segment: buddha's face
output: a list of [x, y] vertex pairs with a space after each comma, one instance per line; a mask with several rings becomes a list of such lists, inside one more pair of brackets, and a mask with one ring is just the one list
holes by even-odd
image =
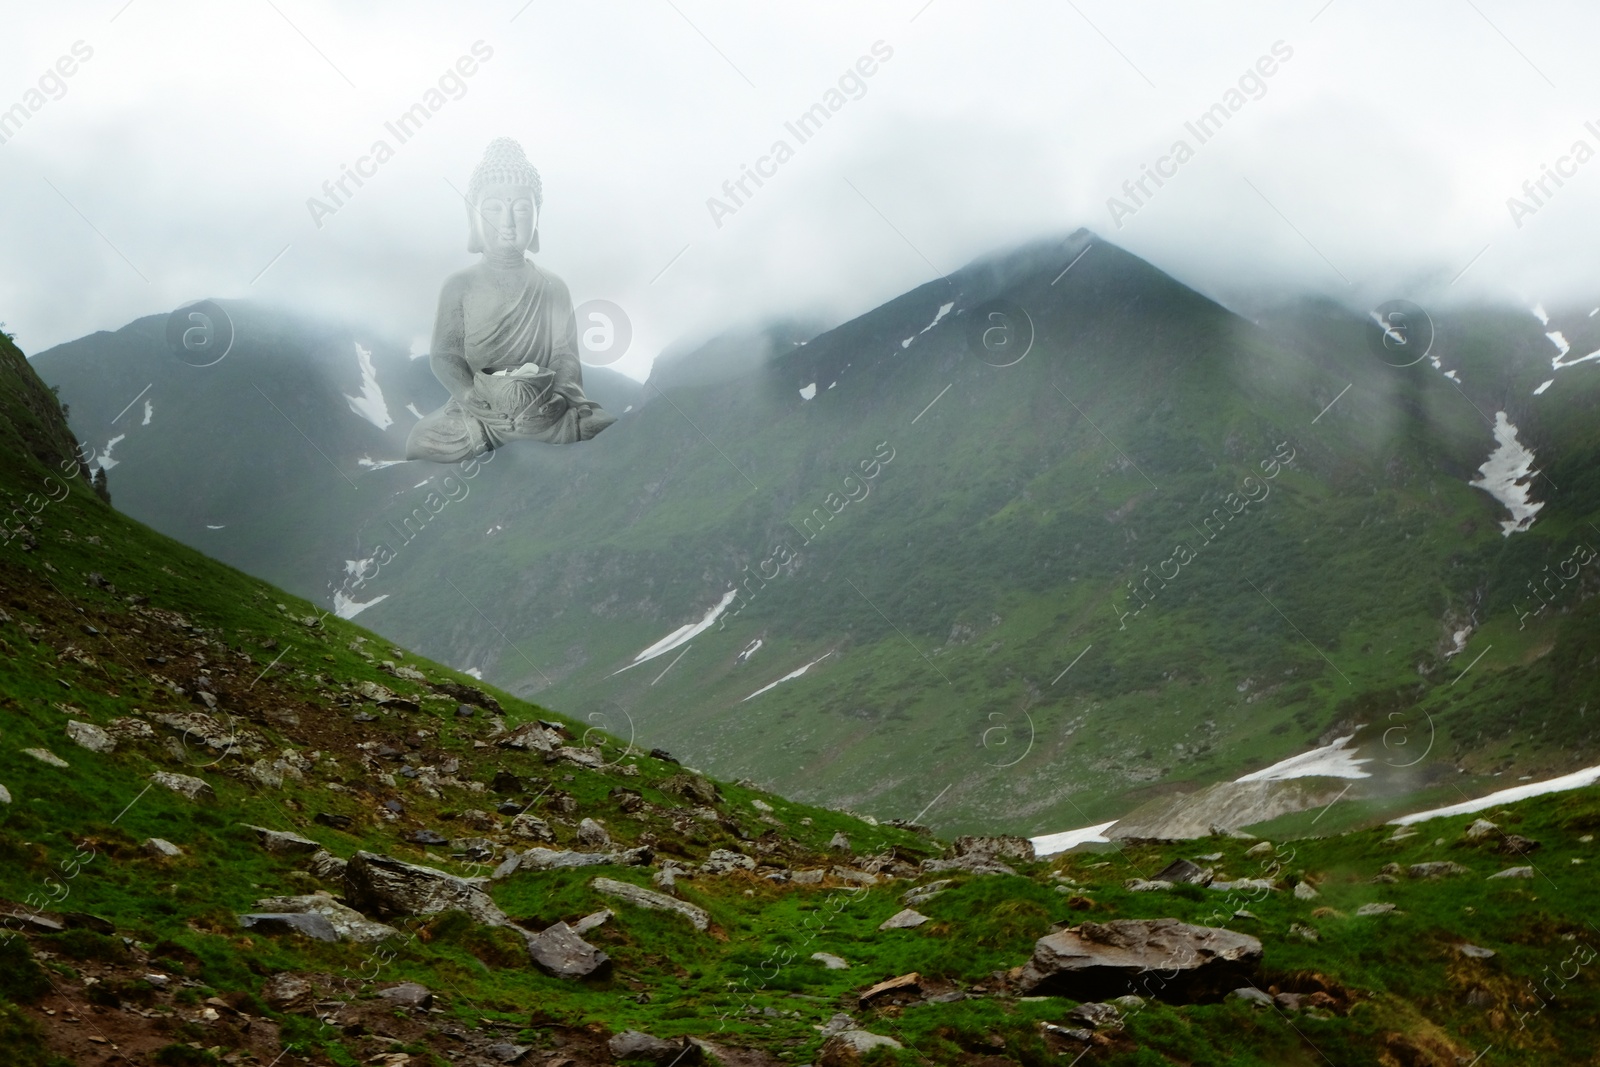
[[528, 249], [537, 226], [538, 214], [531, 189], [525, 186], [509, 185], [496, 185], [485, 188], [477, 205], [478, 220], [484, 251], [491, 256], [519, 255]]

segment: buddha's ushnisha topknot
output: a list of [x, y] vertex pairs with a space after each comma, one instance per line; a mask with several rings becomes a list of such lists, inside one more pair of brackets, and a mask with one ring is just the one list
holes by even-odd
[[542, 183], [538, 172], [529, 162], [520, 144], [514, 139], [502, 137], [490, 142], [481, 161], [472, 174], [467, 192], [467, 201], [474, 206], [478, 203], [484, 189], [494, 185], [508, 184], [531, 187], [536, 207], [542, 207]]

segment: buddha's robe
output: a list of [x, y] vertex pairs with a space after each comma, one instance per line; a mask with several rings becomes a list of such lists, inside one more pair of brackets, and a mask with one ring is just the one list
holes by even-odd
[[464, 284], [457, 300], [447, 283], [435, 332], [434, 352], [462, 357], [473, 375], [472, 392], [484, 407], [469, 407], [455, 397], [417, 423], [407, 441], [407, 458], [450, 463], [481, 454], [518, 439], [563, 444], [588, 440], [616, 420], [584, 395], [573, 307], [564, 282], [528, 263], [521, 287]]

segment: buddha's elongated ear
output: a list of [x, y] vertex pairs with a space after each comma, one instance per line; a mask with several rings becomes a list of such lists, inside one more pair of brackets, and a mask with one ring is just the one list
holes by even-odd
[[468, 253], [483, 253], [484, 249], [481, 226], [482, 222], [481, 211], [477, 206], [469, 202], [466, 206], [467, 210], [468, 234], [467, 249]]
[[528, 250], [531, 253], [538, 253], [540, 249], [539, 231], [536, 227], [531, 238]]

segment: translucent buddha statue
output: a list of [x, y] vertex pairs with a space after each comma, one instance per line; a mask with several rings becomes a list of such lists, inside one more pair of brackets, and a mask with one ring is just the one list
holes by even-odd
[[542, 181], [516, 141], [502, 137], [492, 142], [472, 175], [466, 195], [469, 231], [468, 251], [484, 255], [480, 262], [449, 277], [442, 288], [430, 350], [432, 370], [450, 392], [452, 399], [417, 423], [407, 441], [406, 458], [452, 464], [519, 439], [564, 444], [590, 439], [616, 420], [584, 395], [573, 306], [567, 287], [558, 277], [536, 265], [526, 253], [539, 251], [538, 224], [542, 200]]

